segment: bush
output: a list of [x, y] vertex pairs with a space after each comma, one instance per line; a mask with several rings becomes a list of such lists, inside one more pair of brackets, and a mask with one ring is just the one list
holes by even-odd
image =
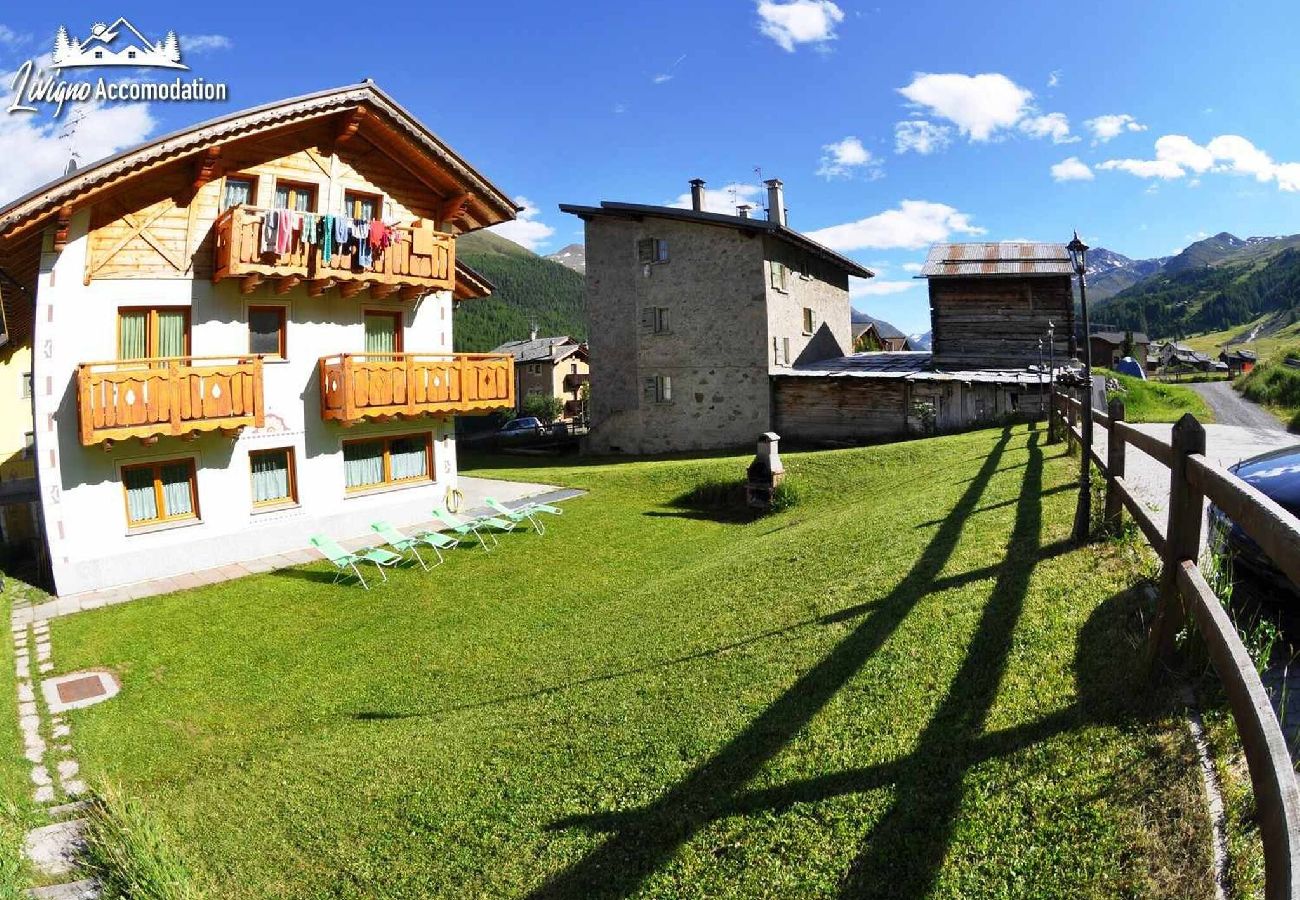
[[196, 900], [203, 896], [194, 883], [192, 875], [181, 859], [168, 844], [156, 824], [139, 804], [126, 799], [117, 788], [106, 787], [96, 797], [89, 810], [86, 838], [86, 859], [99, 882], [105, 898], [130, 898], [134, 900]]
[[801, 494], [797, 482], [788, 477], [779, 484], [773, 492], [771, 508], [771, 512], [780, 512], [794, 507], [801, 501]]
[[1300, 429], [1300, 370], [1286, 364], [1287, 359], [1300, 359], [1300, 348], [1293, 347], [1280, 352], [1266, 362], [1261, 362], [1250, 372], [1238, 379], [1235, 386], [1250, 400], [1285, 411], [1295, 411], [1290, 425], [1293, 430]]
[[562, 401], [558, 397], [538, 395], [531, 395], [526, 397], [522, 406], [522, 415], [526, 417], [530, 416], [538, 418], [544, 423], [549, 424], [562, 415], [564, 406]]

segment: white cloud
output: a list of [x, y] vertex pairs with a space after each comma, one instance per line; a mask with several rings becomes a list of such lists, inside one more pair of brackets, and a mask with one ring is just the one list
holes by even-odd
[[[726, 184], [722, 189], [704, 189], [704, 211], [730, 215], [737, 215], [735, 205], [744, 204], [757, 208], [763, 205], [759, 202], [762, 191], [755, 185], [739, 183]], [[666, 205], [676, 208], [692, 209], [692, 197], [689, 191], [680, 195]]]
[[[1267, 153], [1240, 135], [1219, 135], [1203, 146], [1184, 135], [1164, 135], [1155, 142], [1155, 160], [1129, 159], [1108, 160], [1098, 164], [1097, 169], [1124, 171], [1143, 178], [1179, 179], [1189, 174], [1198, 175], [1208, 172], [1252, 177], [1260, 183], [1275, 182], [1280, 190], [1291, 192], [1300, 191], [1300, 163], [1278, 163]], [[1199, 184], [1199, 179], [1193, 178], [1190, 184]]]
[[1043, 115], [1029, 116], [1021, 120], [1018, 126], [1022, 132], [1034, 138], [1050, 137], [1053, 144], [1060, 144], [1076, 142], [1079, 138], [1070, 134], [1069, 120], [1064, 113], [1056, 112]]
[[895, 294], [923, 287], [922, 283], [916, 280], [888, 281], [876, 278], [868, 279], [855, 279], [851, 279], [849, 294], [851, 299], [864, 296], [878, 296]]
[[923, 269], [923, 263], [909, 262], [902, 264], [901, 268], [905, 271], [911, 273], [920, 273]]
[[969, 216], [946, 204], [916, 200], [903, 200], [898, 207], [863, 219], [814, 231], [809, 236], [835, 250], [843, 252], [866, 249], [917, 249], [934, 242], [946, 240], [953, 233], [976, 235], [983, 234], [985, 229], [972, 225]]
[[823, 146], [823, 154], [816, 174], [829, 180], [835, 178], [849, 178], [859, 171], [872, 179], [882, 177], [880, 161], [874, 157], [854, 135], [841, 140]]
[[1092, 132], [1094, 145], [1108, 142], [1124, 132], [1138, 132], [1146, 130], [1147, 126], [1141, 124], [1132, 116], [1128, 114], [1109, 114], [1096, 117], [1085, 121], [1084, 125]]
[[17, 32], [7, 26], [0, 24], [0, 46], [11, 48], [15, 48], [25, 44], [31, 40], [31, 35]]
[[1093, 180], [1095, 176], [1090, 168], [1077, 157], [1070, 157], [1050, 167], [1053, 180], [1060, 182], [1082, 180]]
[[183, 53], [202, 53], [215, 50], [225, 50], [233, 48], [233, 43], [229, 37], [219, 34], [199, 34], [197, 35], [180, 35], [179, 42]]
[[516, 219], [493, 226], [490, 230], [534, 252], [554, 234], [555, 229], [537, 219], [539, 211], [525, 196], [516, 196], [515, 203], [523, 208]]
[[[21, 165], [0, 166], [0, 203], [7, 202], [63, 174], [73, 148], [83, 166], [141, 142], [152, 132], [156, 124], [147, 104], [118, 104], [81, 103], [65, 108], [64, 116], [55, 122], [45, 112], [0, 114], [0, 159], [22, 161]], [[13, 101], [15, 72], [0, 73], [0, 108], [8, 108]], [[83, 116], [71, 140], [60, 139], [70, 123], [70, 113], [74, 110]], [[38, 68], [47, 67], [51, 59], [47, 55], [35, 61]]]
[[674, 76], [667, 73], [662, 73], [655, 75], [652, 79], [652, 83], [657, 85], [665, 83], [672, 80]]
[[945, 149], [951, 142], [951, 127], [935, 124], [926, 120], [908, 120], [896, 123], [894, 131], [895, 135], [895, 152], [901, 154], [910, 151], [925, 155]]
[[772, 0], [758, 0], [759, 30], [788, 52], [794, 52], [798, 44], [813, 44], [824, 49], [825, 43], [836, 38], [835, 28], [844, 18], [844, 12], [831, 0], [791, 0], [787, 2], [776, 2]]
[[1052, 88], [1057, 87], [1060, 83], [1062, 72], [1062, 70], [1053, 70], [1049, 75], [1047, 81], [1047, 87]]
[[925, 108], [932, 114], [955, 124], [961, 133], [974, 141], [987, 141], [1002, 129], [1014, 127], [1028, 112], [1033, 93], [1001, 74], [989, 73], [972, 76], [961, 74], [935, 74], [923, 73], [915, 76], [912, 82], [898, 91], [912, 103]]

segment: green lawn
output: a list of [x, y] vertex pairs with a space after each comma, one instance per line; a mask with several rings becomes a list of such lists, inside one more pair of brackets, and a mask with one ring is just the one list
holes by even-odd
[[1127, 422], [1151, 423], [1176, 422], [1183, 414], [1191, 412], [1201, 423], [1213, 423], [1214, 417], [1205, 399], [1188, 386], [1145, 380], [1103, 369], [1103, 373], [1109, 378], [1116, 378], [1124, 388], [1125, 414]]
[[1137, 670], [1142, 603], [1133, 589], [1143, 556], [1122, 543], [1069, 550], [1074, 462], [1026, 426], [861, 449], [787, 455], [801, 503], [757, 521], [672, 504], [699, 482], [739, 476], [747, 457], [629, 462], [572, 461], [526, 469], [503, 459], [475, 473], [587, 487], [544, 536], [507, 535], [498, 554], [462, 550], [436, 572], [401, 571], [373, 592], [333, 586], [323, 565], [97, 610], [52, 622], [54, 657], [60, 671], [106, 665], [121, 674], [123, 692], [110, 702], [71, 713], [75, 748], [90, 779], [121, 786], [210, 897], [461, 897], [1210, 896], [1208, 831], [1196, 765], [1176, 703]]

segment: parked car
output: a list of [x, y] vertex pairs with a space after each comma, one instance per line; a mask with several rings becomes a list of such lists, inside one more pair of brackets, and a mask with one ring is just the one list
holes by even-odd
[[497, 433], [498, 440], [506, 441], [528, 439], [543, 436], [546, 432], [546, 427], [537, 417], [519, 417], [505, 424]]
[[[1300, 519], [1300, 445], [1275, 450], [1243, 461], [1229, 468], [1231, 472], [1263, 493], [1293, 515]], [[1270, 560], [1261, 547], [1222, 511], [1212, 504], [1208, 510], [1212, 541], [1218, 532], [1223, 535], [1224, 548], [1232, 555], [1234, 565], [1240, 565], [1300, 598], [1300, 588], [1293, 584]]]

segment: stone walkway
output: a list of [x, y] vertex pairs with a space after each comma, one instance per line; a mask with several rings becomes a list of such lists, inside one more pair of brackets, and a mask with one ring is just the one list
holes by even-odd
[[[43, 620], [133, 600], [221, 582], [319, 561], [323, 558], [314, 548], [298, 550], [176, 576], [143, 581], [133, 584], [59, 597], [34, 607], [27, 613], [25, 622]], [[509, 507], [518, 506], [522, 501], [539, 502], [557, 502], [582, 495], [584, 491], [558, 488], [541, 484], [461, 477], [459, 487], [465, 497], [459, 515], [463, 517], [492, 513], [484, 504], [484, 497], [494, 497]], [[338, 541], [345, 549], [352, 550], [379, 544], [373, 532], [368, 534]], [[411, 525], [412, 529], [443, 530], [444, 526], [435, 520]]]

